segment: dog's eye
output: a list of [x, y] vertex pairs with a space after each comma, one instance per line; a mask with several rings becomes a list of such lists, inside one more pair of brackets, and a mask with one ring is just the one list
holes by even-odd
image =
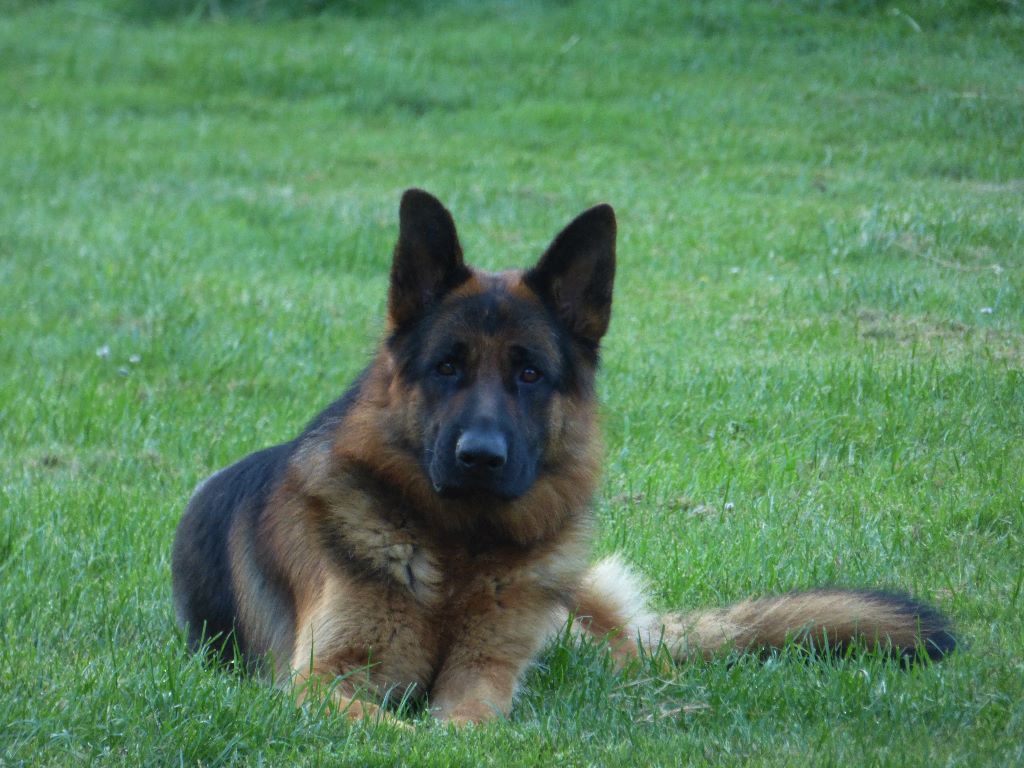
[[445, 360], [437, 365], [436, 370], [441, 376], [450, 377], [456, 375], [457, 369], [455, 363], [449, 360]]
[[532, 367], [525, 367], [520, 373], [519, 379], [523, 382], [529, 384], [537, 382], [541, 377], [540, 371]]

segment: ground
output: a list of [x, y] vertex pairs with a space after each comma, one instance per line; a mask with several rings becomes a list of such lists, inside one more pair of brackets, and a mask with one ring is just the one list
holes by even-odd
[[[93, 2], [5, 2], [0, 35], [0, 397], [0, 764], [518, 764], [1005, 765], [1024, 761], [1024, 160], [1024, 16], [1017, 0], [922, 2], [526, 2]], [[966, 643], [947, 663], [903, 672], [878, 660], [729, 659], [666, 672], [654, 663], [617, 676], [597, 648], [558, 643], [531, 673], [511, 720], [455, 735], [410, 713], [413, 731], [352, 726], [311, 709], [296, 710], [270, 688], [190, 659], [173, 624], [168, 561], [173, 530], [190, 490], [201, 477], [254, 449], [291, 437], [360, 370], [379, 336], [401, 189], [424, 186], [451, 206], [470, 262], [491, 268], [529, 264], [562, 225], [586, 206], [608, 200], [620, 215], [620, 275], [601, 382], [607, 455], [595, 556], [619, 549], [646, 574], [659, 607], [696, 606], [815, 584], [904, 587], [949, 613]]]

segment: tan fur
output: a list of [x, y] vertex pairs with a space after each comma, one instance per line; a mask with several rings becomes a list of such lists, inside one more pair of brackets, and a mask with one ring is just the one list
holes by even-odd
[[834, 643], [862, 642], [869, 647], [891, 645], [897, 649], [912, 649], [920, 638], [921, 628], [914, 619], [888, 605], [853, 592], [822, 590], [748, 600], [722, 609], [669, 614], [664, 617], [665, 643], [676, 660], [687, 660], [694, 657], [709, 658], [723, 651], [733, 650], [742, 651], [761, 648], [781, 648], [788, 642], [798, 642], [821, 648]]
[[599, 637], [608, 636], [620, 658], [637, 654], [641, 648], [652, 656], [664, 647], [675, 661], [709, 660], [725, 652], [780, 649], [793, 642], [817, 649], [858, 642], [867, 647], [904, 653], [911, 652], [931, 633], [945, 629], [923, 624], [921, 618], [902, 604], [882, 594], [850, 590], [822, 589], [746, 600], [727, 607], [657, 615], [649, 612], [641, 581], [619, 558], [608, 558], [589, 570], [582, 581], [574, 608], [578, 626]]
[[640, 645], [648, 640], [651, 628], [656, 624], [658, 618], [649, 611], [643, 581], [615, 555], [600, 561], [586, 571], [575, 593], [575, 602], [572, 606], [574, 614], [574, 630], [587, 632], [606, 641], [617, 663], [621, 666], [639, 654]]
[[587, 539], [585, 527], [570, 524], [546, 544], [525, 550], [491, 551], [476, 557], [423, 531], [376, 524], [359, 529], [362, 542], [380, 553], [392, 583], [360, 582], [330, 563], [331, 553], [307, 547], [295, 567], [308, 569], [313, 561], [326, 572], [322, 581], [308, 582], [315, 590], [302, 598], [295, 626], [296, 643], [288, 668], [304, 685], [310, 676], [321, 677], [324, 685], [338, 675], [366, 674], [343, 678], [338, 689], [346, 697], [367, 689], [376, 699], [391, 692], [388, 687], [422, 693], [432, 684], [432, 704], [438, 716], [458, 721], [478, 720], [509, 711], [518, 678], [544, 642], [560, 625], [562, 601], [558, 598], [572, 587], [584, 569]]

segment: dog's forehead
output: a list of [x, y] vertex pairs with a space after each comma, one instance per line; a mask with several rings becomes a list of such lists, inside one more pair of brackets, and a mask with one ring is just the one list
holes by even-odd
[[473, 296], [488, 295], [512, 297], [531, 303], [535, 306], [540, 303], [539, 297], [524, 283], [525, 270], [513, 269], [496, 272], [489, 272], [473, 269], [470, 277], [452, 291], [448, 298], [452, 300]]
[[550, 315], [545, 311], [537, 311], [541, 304], [539, 298], [523, 283], [521, 270], [496, 273], [476, 272], [466, 281], [446, 297], [436, 322], [451, 336], [457, 336], [464, 340], [477, 339], [500, 345], [519, 344], [552, 357], [558, 354], [557, 331]]

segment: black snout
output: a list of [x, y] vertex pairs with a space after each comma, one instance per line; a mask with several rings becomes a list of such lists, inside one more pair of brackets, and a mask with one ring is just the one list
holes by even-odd
[[475, 471], [479, 472], [496, 471], [504, 467], [508, 459], [508, 444], [506, 438], [501, 432], [494, 430], [470, 429], [463, 433], [458, 439], [455, 450], [457, 462], [460, 468], [466, 471]]
[[536, 452], [520, 430], [521, 425], [513, 419], [481, 418], [466, 424], [450, 424], [438, 434], [425, 455], [429, 477], [436, 492], [446, 499], [483, 493], [505, 500], [518, 498], [530, 489], [536, 479], [538, 467]]

